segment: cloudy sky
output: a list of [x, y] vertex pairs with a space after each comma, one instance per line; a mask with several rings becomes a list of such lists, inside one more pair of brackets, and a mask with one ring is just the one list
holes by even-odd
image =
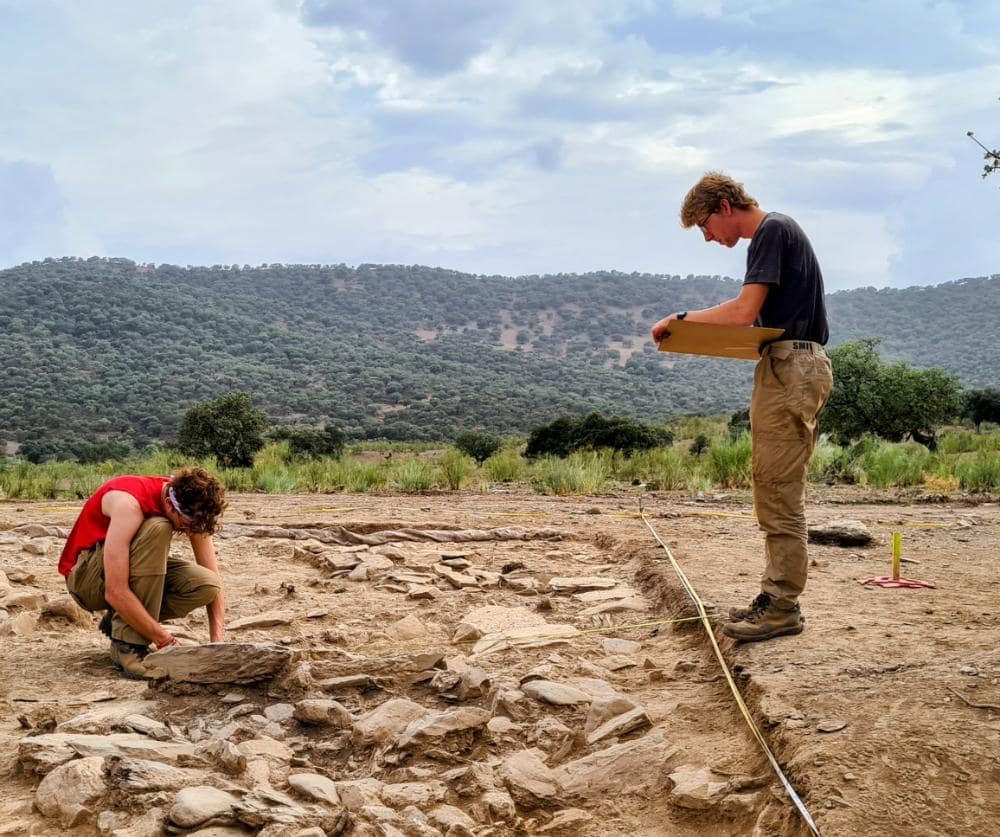
[[795, 215], [814, 241], [830, 290], [864, 285], [903, 286], [1000, 273], [1000, 175], [981, 180], [982, 153], [965, 135], [971, 128], [990, 147], [1000, 146], [1000, 20], [993, 3], [875, 0], [829, 3], [777, 0], [200, 0], [0, 0], [0, 267], [47, 256], [96, 254], [175, 264], [394, 262], [509, 275], [600, 270], [742, 275], [746, 245], [727, 251], [678, 226], [677, 209], [687, 189], [706, 170], [721, 169], [744, 181], [763, 207]]

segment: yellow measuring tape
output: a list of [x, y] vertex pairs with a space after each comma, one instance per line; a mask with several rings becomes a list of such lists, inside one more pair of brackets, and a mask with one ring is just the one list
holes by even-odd
[[696, 619], [701, 620], [739, 709], [765, 754], [772, 767], [812, 834], [819, 836], [819, 831], [809, 812], [788, 780], [752, 718], [719, 647], [702, 602], [680, 567], [669, 549], [653, 528], [647, 516], [643, 514], [642, 519], [653, 536], [666, 553], [682, 585], [695, 605], [699, 615]]

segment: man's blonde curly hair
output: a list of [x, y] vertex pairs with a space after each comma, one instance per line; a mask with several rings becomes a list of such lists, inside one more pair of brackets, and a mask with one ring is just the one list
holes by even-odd
[[719, 209], [722, 199], [728, 200], [733, 209], [748, 209], [758, 206], [758, 202], [745, 191], [743, 184], [720, 172], [707, 172], [687, 194], [683, 202], [680, 212], [681, 225], [686, 229], [704, 223], [708, 216]]

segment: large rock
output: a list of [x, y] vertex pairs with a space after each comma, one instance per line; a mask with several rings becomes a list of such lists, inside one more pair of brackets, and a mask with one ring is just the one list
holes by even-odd
[[838, 519], [820, 523], [808, 523], [808, 538], [809, 542], [832, 544], [842, 546], [861, 546], [870, 544], [874, 541], [874, 537], [870, 530], [859, 520], [843, 519]]
[[511, 795], [518, 804], [530, 808], [540, 803], [557, 797], [560, 791], [559, 782], [555, 772], [545, 764], [543, 758], [545, 754], [538, 749], [527, 749], [515, 753], [505, 758], [498, 771], [498, 776], [508, 789]]
[[352, 717], [349, 711], [338, 701], [330, 699], [305, 699], [295, 704], [294, 711], [294, 718], [302, 723], [313, 725], [324, 726], [340, 729], [350, 728], [352, 724]]
[[354, 725], [354, 734], [359, 741], [366, 745], [380, 745], [396, 739], [414, 721], [426, 718], [430, 714], [429, 710], [419, 704], [404, 698], [395, 698], [387, 701], [360, 717]]
[[240, 684], [251, 683], [273, 678], [287, 666], [293, 655], [292, 649], [280, 646], [261, 644], [212, 643], [198, 646], [172, 646], [146, 656], [146, 665], [163, 671], [174, 681], [212, 684]]
[[562, 790], [567, 797], [577, 797], [583, 799], [600, 799], [611, 793], [639, 793], [649, 787], [660, 786], [665, 778], [665, 774], [678, 750], [659, 733], [654, 731], [641, 738], [612, 746], [558, 767], [553, 772]]
[[425, 782], [406, 782], [386, 784], [381, 788], [381, 798], [386, 805], [395, 808], [402, 808], [408, 805], [414, 805], [418, 807], [424, 807], [443, 800], [447, 790], [446, 786], [441, 781], [429, 781]]
[[359, 810], [368, 805], [381, 805], [380, 793], [383, 783], [375, 778], [364, 778], [360, 779], [340, 781], [336, 782], [336, 790], [341, 802], [347, 810], [354, 812]]
[[39, 784], [35, 797], [35, 805], [44, 816], [57, 819], [64, 828], [71, 828], [96, 817], [96, 805], [104, 796], [107, 790], [104, 774], [104, 759], [100, 757], [90, 757], [72, 761], [55, 768]]
[[651, 726], [652, 722], [645, 710], [641, 707], [637, 707], [610, 719], [587, 735], [587, 744], [592, 745], [607, 738], [621, 736], [644, 727]]
[[170, 763], [176, 762], [181, 757], [193, 755], [195, 745], [185, 742], [159, 742], [142, 735], [120, 733], [105, 735], [95, 735], [64, 733], [52, 733], [22, 738], [18, 746], [20, 764], [25, 770], [43, 775], [54, 768], [79, 756], [128, 756]]
[[545, 680], [531, 680], [521, 685], [521, 691], [530, 696], [554, 705], [574, 705], [591, 702], [591, 696], [580, 690], [562, 683]]
[[506, 607], [489, 605], [474, 609], [465, 615], [460, 622], [453, 637], [453, 642], [465, 642], [475, 640], [489, 634], [495, 634], [514, 629], [546, 626], [546, 622], [543, 616], [531, 609], [518, 607]]
[[340, 800], [336, 788], [336, 782], [320, 774], [310, 773], [289, 774], [288, 780], [289, 786], [300, 794], [313, 800], [333, 806], [340, 805]]
[[199, 771], [177, 767], [159, 762], [127, 757], [111, 756], [104, 759], [105, 772], [109, 786], [116, 797], [120, 797], [127, 805], [132, 794], [173, 790], [203, 783], [205, 776]]
[[175, 825], [184, 828], [193, 828], [215, 818], [231, 819], [239, 799], [231, 794], [210, 786], [196, 786], [182, 789], [176, 796], [169, 812], [169, 819]]
[[486, 725], [491, 716], [486, 710], [474, 707], [459, 707], [459, 708], [429, 716], [412, 722], [400, 736], [396, 746], [401, 749], [410, 747], [436, 744], [452, 734], [475, 730]]
[[707, 768], [685, 765], [668, 775], [672, 785], [670, 800], [676, 806], [692, 810], [705, 810], [715, 806], [725, 796], [729, 789], [728, 781], [721, 780]]
[[70, 733], [100, 734], [111, 732], [114, 728], [124, 726], [127, 717], [156, 711], [157, 705], [154, 701], [132, 699], [111, 702], [107, 704], [100, 704], [59, 724], [55, 732]]
[[568, 644], [569, 640], [580, 635], [580, 630], [572, 625], [547, 623], [543, 626], [522, 627], [495, 633], [486, 634], [475, 643], [472, 649], [473, 656], [483, 656], [516, 647], [542, 647], [553, 645]]
[[42, 607], [39, 616], [39, 621], [62, 621], [82, 627], [90, 627], [93, 623], [93, 618], [88, 612], [79, 607], [73, 599], [68, 596], [64, 596], [45, 603]]

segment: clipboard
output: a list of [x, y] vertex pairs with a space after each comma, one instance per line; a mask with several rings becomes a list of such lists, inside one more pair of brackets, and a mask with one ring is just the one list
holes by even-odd
[[675, 320], [670, 323], [668, 336], [661, 340], [658, 345], [659, 351], [712, 356], [757, 361], [760, 356], [760, 349], [763, 344], [777, 340], [784, 334], [784, 329], [776, 328], [729, 326], [723, 325]]

